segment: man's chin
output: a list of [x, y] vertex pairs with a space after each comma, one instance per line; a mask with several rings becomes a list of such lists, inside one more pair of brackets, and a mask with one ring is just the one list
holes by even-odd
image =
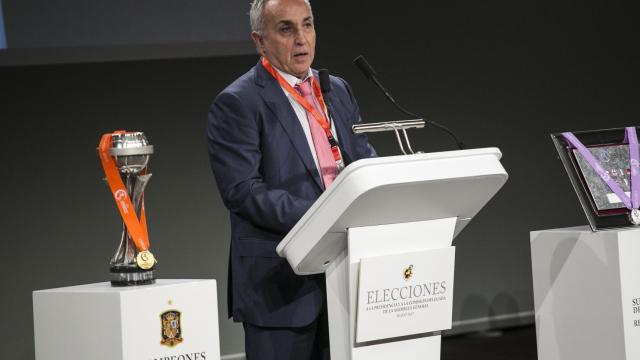
[[308, 56], [304, 56], [306, 57], [303, 59], [294, 59], [294, 65], [292, 68], [297, 75], [295, 76], [301, 77], [299, 76], [306, 77], [307, 75], [312, 61], [309, 61], [312, 59]]
[[309, 72], [310, 65], [306, 67], [301, 67], [294, 69], [293, 68], [294, 72], [292, 75], [293, 75], [301, 79], [302, 79], [306, 78]]
[[271, 64], [277, 69], [281, 71], [296, 77], [300, 78], [304, 78], [308, 75], [311, 64], [307, 62], [304, 63], [290, 64], [290, 66], [286, 66], [283, 64], [278, 64], [270, 61]]

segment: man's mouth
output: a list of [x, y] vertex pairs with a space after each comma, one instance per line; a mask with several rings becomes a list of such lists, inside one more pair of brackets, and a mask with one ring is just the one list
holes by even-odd
[[308, 55], [308, 52], [302, 52], [298, 53], [296, 53], [295, 52], [294, 57], [297, 58], [303, 57]]

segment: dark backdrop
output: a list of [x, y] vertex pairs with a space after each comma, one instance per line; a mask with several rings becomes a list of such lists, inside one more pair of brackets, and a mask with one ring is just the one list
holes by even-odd
[[[631, 10], [616, 1], [587, 2], [520, 2], [516, 1], [470, 1], [382, 3], [359, 1], [314, 3], [318, 36], [316, 68], [325, 67], [351, 82], [366, 122], [404, 119], [350, 63], [355, 56], [363, 52], [377, 69], [381, 79], [405, 107], [452, 127], [470, 147], [498, 146], [503, 152], [503, 163], [510, 176], [509, 182], [454, 242], [457, 247], [454, 321], [460, 325], [500, 326], [499, 319], [530, 323], [533, 306], [529, 241], [530, 230], [587, 224], [549, 138], [549, 132], [638, 125], [638, 35]], [[152, 178], [146, 196], [152, 246], [160, 261], [160, 278], [217, 278], [218, 282], [222, 354], [242, 352], [241, 328], [226, 320], [226, 262], [229, 230], [227, 216], [209, 170], [204, 134], [207, 108], [215, 95], [256, 62], [256, 56], [14, 67], [0, 67], [0, 105], [2, 160], [3, 241], [0, 256], [5, 273], [0, 305], [4, 316], [0, 336], [4, 341], [2, 358], [33, 359], [31, 290], [103, 281], [119, 235], [119, 220], [108, 191], [95, 150], [101, 133], [121, 128], [146, 131], [156, 150], [151, 162]], [[433, 128], [412, 132], [414, 147], [428, 152], [454, 149], [450, 140]], [[382, 155], [398, 154], [391, 136], [379, 134], [370, 139]]]
[[247, 33], [251, 30], [248, 21], [244, 21], [248, 2], [233, 0], [187, 0], [183, 1], [167, 0], [5, 0], [0, 6], [0, 49], [4, 48], [3, 39], [2, 12], [5, 16], [7, 51], [0, 51], [0, 66], [31, 65], [60, 63], [137, 60], [142, 59], [180, 58], [211, 56], [247, 55], [253, 53], [253, 48], [247, 40]]

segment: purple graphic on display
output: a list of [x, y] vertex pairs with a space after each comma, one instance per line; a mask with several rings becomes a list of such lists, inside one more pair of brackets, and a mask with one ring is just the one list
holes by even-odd
[[640, 187], [639, 150], [638, 141], [636, 132], [634, 127], [628, 127], [625, 129], [627, 139], [629, 144], [630, 160], [631, 182], [631, 191], [632, 205], [633, 209], [638, 209], [640, 206], [640, 191], [636, 190]]

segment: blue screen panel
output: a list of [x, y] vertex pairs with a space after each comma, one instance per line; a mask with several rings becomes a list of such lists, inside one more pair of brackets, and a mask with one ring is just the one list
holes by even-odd
[[6, 49], [6, 40], [4, 24], [2, 8], [2, 1], [0, 0], [0, 50], [5, 49]]

